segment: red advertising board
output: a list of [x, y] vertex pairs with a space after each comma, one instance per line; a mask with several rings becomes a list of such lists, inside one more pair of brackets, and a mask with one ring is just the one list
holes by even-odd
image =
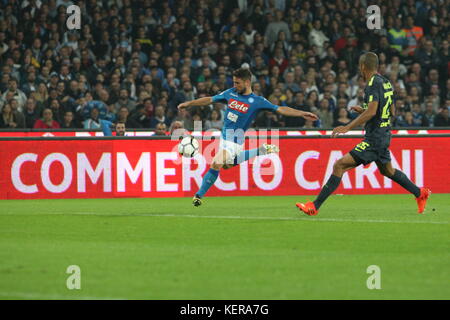
[[[80, 140], [0, 141], [0, 199], [90, 198], [139, 197], [169, 197], [192, 196], [198, 190], [203, 175], [209, 167], [210, 160], [218, 145], [218, 140], [202, 141], [202, 152], [193, 159], [181, 158], [176, 151], [177, 141], [138, 139], [113, 140], [97, 139]], [[340, 138], [334, 139], [319, 137], [315, 138], [286, 138], [278, 140], [281, 151], [279, 155], [261, 156], [228, 170], [222, 170], [218, 180], [207, 195], [212, 196], [297, 195], [316, 195], [331, 173], [334, 162], [360, 142], [361, 138]], [[436, 193], [450, 193], [450, 137], [434, 137], [418, 136], [393, 138], [391, 145], [393, 166], [402, 169], [418, 186], [426, 186]], [[345, 174], [336, 194], [366, 194], [407, 193], [401, 187], [381, 175], [373, 163], [367, 166], [361, 166]], [[247, 139], [246, 146], [252, 148], [263, 143], [254, 139]]]

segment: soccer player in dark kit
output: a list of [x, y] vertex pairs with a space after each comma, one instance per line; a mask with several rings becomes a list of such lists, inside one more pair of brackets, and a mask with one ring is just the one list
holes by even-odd
[[430, 189], [417, 187], [403, 172], [392, 167], [389, 149], [391, 138], [390, 116], [394, 113], [393, 88], [389, 80], [377, 73], [378, 65], [378, 57], [375, 53], [367, 52], [360, 57], [359, 64], [359, 70], [367, 84], [364, 93], [364, 106], [355, 106], [351, 109], [361, 114], [347, 125], [334, 128], [332, 138], [345, 133], [365, 123], [365, 139], [335, 163], [332, 174], [314, 202], [299, 203], [295, 205], [307, 215], [316, 215], [324, 201], [337, 189], [345, 172], [362, 164], [365, 165], [375, 161], [380, 173], [396, 182], [415, 196], [418, 207], [418, 213], [423, 213], [428, 198], [431, 193]]

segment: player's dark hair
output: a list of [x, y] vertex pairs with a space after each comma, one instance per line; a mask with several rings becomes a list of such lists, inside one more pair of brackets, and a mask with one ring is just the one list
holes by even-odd
[[367, 52], [360, 56], [360, 61], [359, 59], [360, 64], [362, 64], [369, 70], [373, 71], [377, 71], [378, 70], [379, 62], [377, 54], [376, 54], [372, 52]]
[[243, 68], [239, 68], [235, 70], [234, 69], [233, 76], [235, 77], [244, 80], [251, 80], [252, 76], [252, 75], [249, 69]]
[[125, 127], [125, 121], [119, 120], [121, 121], [117, 121], [116, 124], [116, 125], [119, 124], [124, 124]]

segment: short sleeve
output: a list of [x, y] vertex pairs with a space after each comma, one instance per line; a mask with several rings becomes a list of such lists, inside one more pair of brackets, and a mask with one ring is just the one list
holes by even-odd
[[264, 109], [272, 111], [276, 112], [279, 107], [280, 106], [276, 105], [273, 104], [265, 98], [263, 97], [261, 98], [260, 107], [262, 109]]
[[383, 91], [382, 88], [382, 82], [380, 81], [373, 81], [372, 85], [368, 87], [367, 93], [368, 95], [368, 103], [375, 101], [380, 102], [381, 100], [381, 94], [379, 94]]
[[214, 102], [218, 102], [227, 103], [228, 101], [228, 94], [230, 89], [228, 89], [212, 97], [212, 101]]

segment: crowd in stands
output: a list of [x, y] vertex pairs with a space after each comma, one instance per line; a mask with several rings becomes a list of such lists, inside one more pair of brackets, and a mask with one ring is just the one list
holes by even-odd
[[[354, 105], [361, 105], [365, 84], [358, 72], [358, 60], [361, 52], [374, 51], [379, 55], [379, 73], [390, 79], [394, 87], [396, 111], [394, 125], [398, 127], [437, 127], [450, 126], [449, 33], [449, 0], [420, 0], [369, 1], [359, 0], [308, 1], [296, 0], [135, 0], [0, 0], [0, 128], [77, 128], [100, 129], [100, 119], [125, 122], [128, 128], [149, 128], [163, 133], [182, 127], [192, 131], [195, 121], [202, 121], [203, 129], [220, 129], [223, 123], [225, 106], [220, 104], [178, 111], [177, 105], [187, 100], [214, 95], [233, 86], [232, 71], [243, 66], [251, 69], [253, 76], [253, 91], [275, 104], [315, 112], [321, 119], [312, 123], [300, 118], [285, 118], [270, 112], [261, 112], [255, 120], [253, 127], [329, 128], [347, 123], [357, 115], [348, 110]], [[367, 29], [367, 7], [371, 4], [378, 4], [381, 10], [381, 30]], [[81, 11], [81, 29], [68, 30], [66, 7], [77, 4]]]

